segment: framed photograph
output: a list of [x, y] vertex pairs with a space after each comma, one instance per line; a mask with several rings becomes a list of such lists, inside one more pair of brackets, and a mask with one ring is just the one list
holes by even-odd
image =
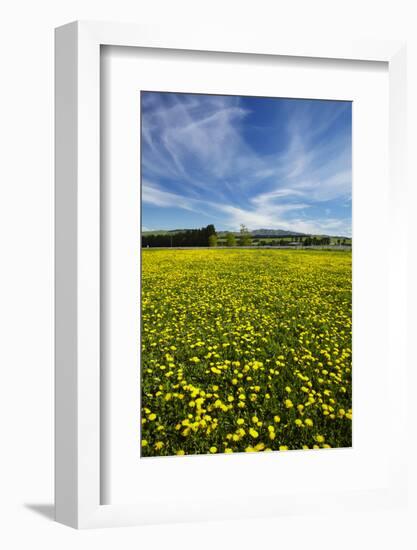
[[352, 102], [340, 100], [299, 99], [141, 91], [142, 260], [141, 405], [141, 456], [146, 457], [204, 454], [343, 448], [352, 447], [352, 249], [351, 228], [352, 162]]
[[292, 42], [270, 36], [253, 37], [224, 31], [213, 37], [208, 29], [179, 31], [129, 25], [75, 22], [56, 30], [56, 520], [77, 528], [225, 518], [253, 517], [326, 510], [329, 501], [345, 510], [403, 504], [406, 494], [404, 435], [406, 372], [405, 339], [405, 299], [398, 291], [406, 282], [406, 256], [398, 244], [404, 225], [405, 45], [386, 41]]

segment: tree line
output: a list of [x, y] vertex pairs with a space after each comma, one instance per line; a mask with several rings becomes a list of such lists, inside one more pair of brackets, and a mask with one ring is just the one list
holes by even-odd
[[197, 229], [189, 229], [182, 231], [174, 232], [170, 232], [162, 234], [148, 234], [142, 235], [142, 247], [205, 247], [210, 246], [210, 237], [215, 236], [217, 240], [215, 226], [211, 224], [207, 226]]
[[[198, 229], [189, 229], [157, 234], [146, 234], [142, 235], [142, 247], [216, 247], [218, 244], [218, 238], [214, 224], [209, 225]], [[239, 234], [231, 232], [227, 232], [222, 239], [221, 244], [229, 247], [242, 246], [250, 246], [254, 244], [258, 246], [265, 246], [284, 245], [288, 243], [288, 236], [284, 237], [274, 237], [266, 241], [257, 237], [253, 239], [251, 234], [245, 225], [241, 224]], [[331, 241], [330, 237], [324, 236], [291, 236], [292, 244], [298, 243], [303, 246], [317, 246], [330, 245]], [[345, 244], [346, 239], [338, 239], [337, 244]]]
[[330, 245], [331, 241], [330, 237], [317, 237], [313, 236], [299, 237], [296, 236], [290, 239], [287, 237], [274, 237], [269, 240], [265, 240], [259, 239], [259, 246], [273, 246], [275, 245], [282, 246], [298, 244], [302, 246], [317, 246]]
[[[218, 238], [214, 224], [198, 229], [189, 229], [181, 231], [170, 232], [158, 234], [142, 234], [142, 247], [208, 247], [216, 247], [218, 244]], [[250, 246], [253, 242], [249, 231], [243, 223], [240, 227], [240, 232], [237, 239], [235, 234], [230, 232], [226, 234], [226, 246]]]
[[326, 245], [330, 245], [330, 237], [306, 237], [302, 242], [303, 246], [311, 246]]

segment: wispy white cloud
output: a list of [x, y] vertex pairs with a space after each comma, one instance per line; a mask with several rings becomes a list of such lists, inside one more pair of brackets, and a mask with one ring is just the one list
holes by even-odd
[[174, 193], [168, 192], [162, 189], [156, 184], [152, 183], [147, 180], [142, 180], [142, 201], [145, 203], [160, 207], [174, 207], [192, 211], [198, 211], [198, 206], [204, 204], [203, 201], [201, 201], [187, 197]]
[[318, 219], [306, 216], [302, 217], [287, 217], [299, 211], [305, 212], [311, 205], [304, 203], [283, 203], [275, 204], [267, 198], [269, 194], [255, 197], [252, 201], [253, 207], [243, 208], [228, 204], [218, 203], [206, 200], [186, 198], [181, 195], [164, 191], [148, 181], [144, 181], [142, 188], [142, 198], [143, 202], [154, 206], [170, 208], [174, 206], [178, 208], [217, 219], [222, 220], [225, 228], [231, 230], [236, 230], [242, 223], [251, 229], [265, 228], [290, 230], [316, 234], [337, 233], [351, 235], [350, 219], [336, 219], [330, 217], [328, 208], [325, 216]]
[[351, 181], [350, 134], [334, 132], [330, 140], [324, 134], [337, 120], [343, 109], [330, 101], [324, 112], [325, 116], [317, 117], [306, 101], [288, 114], [285, 128], [272, 125], [271, 132], [285, 132], [286, 145], [277, 152], [261, 153], [245, 137], [245, 123], [251, 111], [236, 97], [215, 96], [146, 94], [143, 99], [142, 128], [142, 198], [144, 203], [165, 208], [174, 207], [198, 213], [212, 213], [225, 228], [236, 229], [241, 222], [252, 229], [261, 227], [289, 229], [315, 233], [338, 232], [350, 233], [350, 221], [344, 216], [334, 215], [329, 201], [339, 201], [341, 205], [350, 205]]

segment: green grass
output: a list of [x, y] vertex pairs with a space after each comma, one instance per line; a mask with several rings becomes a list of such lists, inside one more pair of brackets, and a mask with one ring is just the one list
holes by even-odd
[[328, 251], [288, 250], [144, 250], [142, 254], [142, 456], [275, 450], [351, 446], [351, 254]]

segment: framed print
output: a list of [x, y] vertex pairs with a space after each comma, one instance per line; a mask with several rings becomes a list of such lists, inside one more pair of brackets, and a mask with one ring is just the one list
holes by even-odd
[[[221, 33], [214, 40], [208, 32], [164, 33], [129, 25], [74, 23], [56, 30], [56, 519], [76, 528], [183, 520], [247, 517], [325, 509], [329, 498], [346, 508], [401, 504], [405, 489], [402, 421], [406, 363], [398, 349], [404, 341], [405, 305], [396, 292], [405, 279], [405, 257], [395, 244], [399, 234], [375, 235], [401, 215], [405, 107], [403, 102], [404, 50], [400, 42], [292, 43], [261, 36], [249, 45], [243, 36]], [[396, 397], [389, 390], [395, 379]]]

